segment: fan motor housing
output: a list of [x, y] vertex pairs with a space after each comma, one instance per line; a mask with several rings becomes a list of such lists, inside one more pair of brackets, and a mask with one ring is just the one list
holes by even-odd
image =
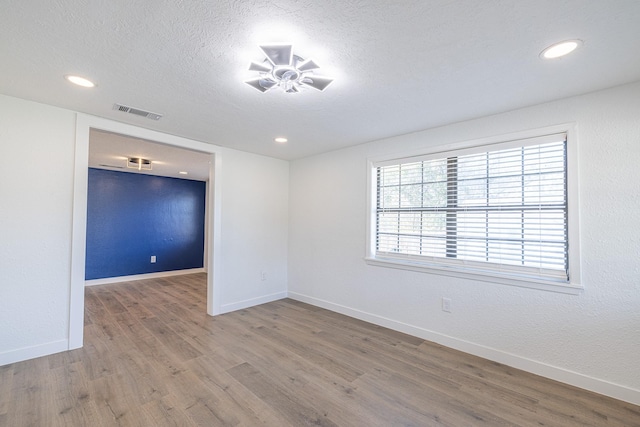
[[295, 81], [299, 79], [301, 75], [299, 71], [294, 68], [290, 67], [281, 67], [274, 69], [273, 73], [272, 73], [275, 78], [279, 80], [284, 80]]

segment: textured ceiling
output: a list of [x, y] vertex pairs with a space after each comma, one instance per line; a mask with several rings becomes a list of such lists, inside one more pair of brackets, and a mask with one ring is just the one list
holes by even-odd
[[[518, 108], [640, 80], [640, 0], [530, 0], [437, 1], [421, 0], [277, 0], [273, 1], [155, 0], [53, 0], [45, 1], [3, 0], [0, 16], [0, 93], [20, 97], [219, 145], [285, 159], [293, 159], [382, 138]], [[295, 95], [272, 91], [263, 94], [242, 82], [255, 74], [246, 70], [249, 62], [264, 59], [256, 45], [271, 42], [293, 42], [296, 54], [317, 61], [323, 73], [337, 79], [324, 93], [309, 88]], [[575, 38], [584, 39], [584, 46], [570, 56], [554, 61], [542, 61], [537, 54], [553, 42]], [[162, 120], [155, 121], [112, 110], [115, 102], [163, 114]], [[62, 78], [71, 72], [97, 81], [96, 89], [75, 87]], [[290, 139], [286, 144], [275, 144], [272, 138], [283, 135]]]

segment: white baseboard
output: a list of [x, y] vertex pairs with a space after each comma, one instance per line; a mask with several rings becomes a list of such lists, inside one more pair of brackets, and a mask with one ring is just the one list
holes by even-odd
[[246, 300], [228, 304], [221, 305], [221, 314], [230, 312], [266, 303], [282, 299], [287, 298], [287, 292], [280, 292], [272, 294], [263, 296]]
[[35, 346], [21, 348], [0, 353], [0, 366], [14, 363], [36, 358], [68, 350], [69, 343], [67, 339], [51, 342]]
[[506, 352], [435, 332], [430, 330], [415, 326], [320, 299], [293, 292], [288, 292], [289, 298], [303, 302], [398, 331], [422, 338], [460, 351], [500, 363], [538, 375], [607, 396], [640, 406], [640, 390], [635, 389], [578, 373]]
[[190, 269], [166, 271], [135, 275], [113, 277], [107, 278], [88, 280], [85, 281], [85, 286], [90, 286], [108, 284], [125, 282], [139, 280], [174, 276], [206, 272], [205, 268], [193, 268], [195, 269]]

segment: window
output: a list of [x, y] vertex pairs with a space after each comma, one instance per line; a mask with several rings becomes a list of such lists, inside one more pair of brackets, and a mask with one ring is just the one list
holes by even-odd
[[453, 273], [488, 276], [527, 282], [549, 283], [562, 286], [570, 285], [569, 228], [567, 138], [565, 132], [530, 138], [372, 163], [372, 182], [374, 202], [371, 211], [372, 232], [369, 261], [380, 262], [412, 267], [444, 270]]

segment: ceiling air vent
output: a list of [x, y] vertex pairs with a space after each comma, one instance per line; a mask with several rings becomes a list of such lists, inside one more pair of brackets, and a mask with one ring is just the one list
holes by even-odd
[[160, 114], [151, 112], [127, 106], [120, 104], [114, 104], [113, 109], [119, 111], [140, 116], [154, 120], [158, 120], [163, 116]]

